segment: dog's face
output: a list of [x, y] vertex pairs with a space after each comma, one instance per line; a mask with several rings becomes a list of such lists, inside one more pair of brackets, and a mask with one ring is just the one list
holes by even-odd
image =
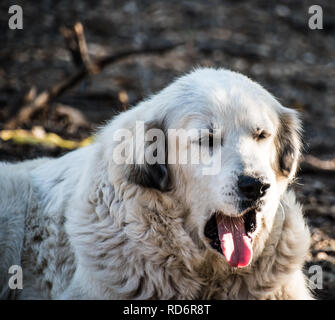
[[[224, 256], [225, 261], [232, 267], [244, 267], [251, 264], [258, 239], [262, 235], [267, 235], [270, 231], [281, 196], [292, 179], [296, 170], [300, 147], [299, 132], [299, 121], [295, 112], [283, 107], [264, 89], [244, 76], [224, 70], [203, 69], [194, 72], [180, 79], [151, 99], [147, 106], [150, 116], [149, 121], [159, 121], [167, 137], [167, 155], [183, 154], [190, 155], [184, 163], [177, 161], [169, 161], [171, 157], [166, 156], [167, 163], [148, 167], [137, 171], [134, 181], [146, 187], [152, 186], [161, 191], [172, 193], [184, 203], [189, 214], [186, 218], [185, 225], [189, 232], [197, 235], [198, 239], [206, 248]], [[168, 129], [182, 129], [188, 139], [175, 138]], [[198, 147], [200, 161], [194, 161], [192, 150], [194, 146]], [[212, 163], [203, 164], [203, 158]]]
[[[200, 145], [200, 155], [210, 153], [212, 158], [217, 158], [217, 169], [206, 174], [207, 165], [189, 163], [185, 165], [169, 165], [175, 173], [174, 180], [179, 182], [179, 195], [185, 202], [190, 210], [187, 226], [198, 228], [199, 235], [207, 245], [224, 255], [227, 262], [233, 267], [243, 267], [249, 265], [252, 259], [254, 242], [258, 234], [262, 232], [262, 225], [271, 225], [281, 195], [285, 190], [295, 157], [293, 146], [289, 159], [283, 160], [278, 153], [278, 135], [281, 128], [280, 115], [259, 102], [255, 104], [248, 101], [244, 104], [240, 100], [238, 105], [222, 104], [221, 108], [209, 107], [212, 111], [212, 118], [208, 115], [194, 121], [188, 119], [186, 129], [194, 129], [209, 128], [209, 134], [191, 136], [188, 143], [178, 147], [189, 151], [195, 143]], [[280, 162], [285, 162], [287, 171], [280, 169]], [[239, 97], [229, 97], [238, 101]], [[202, 143], [205, 139], [208, 143]]]

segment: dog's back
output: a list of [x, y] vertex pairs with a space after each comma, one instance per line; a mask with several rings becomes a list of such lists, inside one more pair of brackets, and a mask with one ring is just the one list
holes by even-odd
[[0, 299], [9, 298], [13, 297], [13, 291], [9, 290], [10, 266], [21, 265], [21, 254], [24, 240], [25, 216], [31, 202], [32, 189], [29, 174], [30, 170], [47, 160], [45, 159], [38, 159], [31, 161], [27, 161], [15, 164], [4, 163], [0, 163]]

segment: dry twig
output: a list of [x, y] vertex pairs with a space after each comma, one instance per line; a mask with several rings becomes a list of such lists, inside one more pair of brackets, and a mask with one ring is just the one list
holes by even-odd
[[[76, 57], [77, 65], [82, 61], [79, 70], [69, 77], [58, 83], [46, 90], [36, 95], [34, 99], [21, 107], [17, 115], [10, 118], [7, 122], [5, 126], [6, 129], [13, 129], [28, 121], [35, 112], [47, 107], [49, 103], [57, 97], [61, 96], [64, 92], [72, 88], [89, 75], [99, 73], [107, 66], [134, 55], [147, 54], [154, 54], [163, 53], [173, 49], [182, 44], [183, 43], [177, 43], [154, 47], [146, 47], [138, 49], [131, 49], [108, 56], [95, 61], [91, 61], [88, 55], [87, 50], [83, 27], [79, 22], [73, 27], [72, 36], [70, 34], [69, 30], [65, 28], [62, 29], [62, 32], [65, 37], [73, 57]], [[75, 45], [71, 44], [70, 37], [75, 37], [77, 44], [77, 50], [80, 51], [76, 53]]]
[[306, 155], [303, 160], [301, 166], [303, 171], [308, 172], [316, 171], [331, 172], [335, 172], [335, 159], [326, 160], [322, 160], [314, 156], [310, 155]]

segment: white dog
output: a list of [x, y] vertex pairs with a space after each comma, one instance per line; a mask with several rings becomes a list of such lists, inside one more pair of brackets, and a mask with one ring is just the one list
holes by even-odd
[[[39, 298], [56, 299], [310, 299], [311, 297], [302, 269], [309, 247], [310, 235], [293, 192], [286, 189], [295, 176], [300, 152], [300, 122], [295, 111], [283, 107], [263, 88], [244, 76], [227, 70], [198, 69], [180, 78], [156, 95], [116, 117], [98, 133], [92, 145], [72, 152], [58, 159], [41, 159], [15, 164], [2, 164], [0, 168], [0, 297], [26, 299]], [[162, 149], [164, 161], [152, 163], [138, 161], [140, 153], [132, 151], [125, 156], [128, 160], [117, 162], [114, 151], [120, 148], [119, 132], [135, 133], [137, 123], [143, 123], [146, 136], [150, 129], [160, 129], [170, 138], [171, 129], [192, 130], [192, 134], [182, 143], [179, 136], [173, 144], [163, 138], [136, 144], [145, 150]], [[178, 152], [188, 152], [195, 144], [199, 147], [201, 157], [207, 154], [219, 164], [215, 174], [203, 174], [207, 164], [168, 162], [169, 156]], [[21, 265], [23, 273], [23, 289], [13, 289], [8, 286], [10, 265]], [[121, 145], [127, 150], [133, 145], [133, 137], [125, 135]], [[129, 161], [129, 155], [135, 156]]]

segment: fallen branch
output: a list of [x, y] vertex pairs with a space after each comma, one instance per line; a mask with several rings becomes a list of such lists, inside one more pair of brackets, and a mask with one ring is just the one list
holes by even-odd
[[52, 148], [57, 147], [70, 150], [75, 149], [86, 146], [92, 143], [94, 137], [89, 137], [84, 139], [80, 141], [67, 140], [62, 138], [58, 135], [54, 133], [46, 133], [42, 127], [33, 127], [32, 131], [20, 129], [14, 130], [4, 130], [0, 131], [0, 138], [4, 141], [10, 140], [18, 144], [22, 144], [41, 145]]
[[47, 106], [51, 101], [60, 96], [66, 91], [72, 88], [89, 75], [99, 73], [107, 66], [134, 55], [163, 53], [173, 49], [182, 44], [183, 43], [177, 43], [154, 47], [146, 47], [138, 49], [131, 49], [108, 56], [95, 61], [89, 60], [86, 48], [86, 44], [82, 44], [85, 40], [82, 27], [78, 26], [74, 29], [77, 29], [76, 33], [78, 40], [78, 47], [82, 48], [81, 58], [83, 62], [83, 64], [77, 72], [68, 78], [56, 84], [50, 88], [38, 94], [33, 101], [31, 101], [23, 106], [17, 115], [10, 118], [7, 122], [5, 126], [6, 129], [13, 129], [23, 124], [37, 111]]
[[301, 167], [304, 172], [312, 172], [316, 171], [331, 172], [335, 172], [335, 159], [326, 160], [322, 160], [314, 156], [310, 155], [306, 155], [303, 160], [301, 164]]
[[91, 71], [94, 73], [92, 66], [91, 60], [88, 53], [87, 45], [85, 37], [83, 25], [78, 21], [72, 28], [62, 27], [61, 26], [60, 30], [63, 35], [66, 45], [71, 54], [73, 63], [78, 67], [86, 67], [87, 71]]
[[72, 107], [58, 103], [54, 106], [54, 107], [56, 115], [66, 117], [68, 120], [69, 125], [68, 132], [70, 133], [74, 133], [80, 128], [90, 128], [90, 125], [85, 116], [78, 110]]

